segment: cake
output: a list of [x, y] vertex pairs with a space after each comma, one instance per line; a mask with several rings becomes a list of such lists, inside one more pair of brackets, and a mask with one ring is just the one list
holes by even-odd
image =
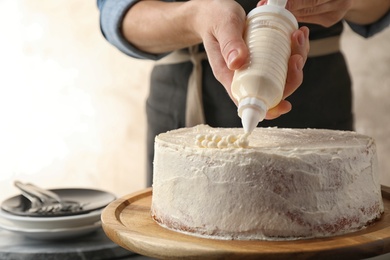
[[257, 128], [247, 137], [241, 128], [214, 128], [204, 125], [194, 127], [178, 129], [158, 135], [155, 140], [154, 170], [151, 214], [154, 220], [163, 227], [188, 234], [209, 238], [235, 240], [293, 240], [334, 236], [359, 230], [379, 219], [384, 211], [380, 188], [376, 148], [373, 138], [350, 131], [310, 129]]

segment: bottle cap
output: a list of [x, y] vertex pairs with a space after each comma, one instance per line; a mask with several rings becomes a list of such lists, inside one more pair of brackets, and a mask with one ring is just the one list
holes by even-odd
[[250, 133], [256, 128], [257, 124], [265, 118], [268, 109], [267, 108], [266, 104], [261, 100], [256, 98], [250, 97], [246, 98], [245, 98], [239, 102], [238, 111], [239, 116], [241, 117], [242, 123], [245, 133]]
[[298, 28], [298, 23], [295, 17], [291, 12], [284, 8], [287, 2], [287, 0], [268, 0], [267, 4], [265, 5], [259, 6], [253, 9], [248, 13], [247, 18], [251, 18], [250, 17], [259, 13], [273, 13], [281, 15], [287, 18], [292, 24], [295, 28]]

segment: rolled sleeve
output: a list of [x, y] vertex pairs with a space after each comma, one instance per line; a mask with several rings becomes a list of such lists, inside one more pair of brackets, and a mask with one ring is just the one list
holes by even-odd
[[348, 22], [347, 22], [353, 31], [362, 36], [366, 38], [368, 38], [380, 32], [386, 28], [389, 27], [390, 21], [390, 12], [388, 12], [388, 13], [376, 22], [368, 25], [359, 25], [354, 23]]
[[100, 26], [102, 33], [108, 42], [115, 46], [119, 50], [129, 56], [140, 59], [146, 59], [157, 60], [167, 55], [167, 53], [159, 54], [153, 54], [144, 52], [138, 49], [127, 41], [123, 35], [121, 27], [125, 15], [130, 8], [141, 0], [97, 0], [97, 4], [100, 11]]

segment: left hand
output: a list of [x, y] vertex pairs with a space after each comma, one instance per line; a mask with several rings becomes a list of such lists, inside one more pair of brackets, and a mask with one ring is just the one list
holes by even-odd
[[291, 39], [291, 55], [288, 62], [288, 68], [286, 82], [283, 95], [283, 98], [277, 106], [267, 111], [266, 117], [265, 118], [269, 120], [274, 119], [282, 115], [287, 113], [291, 110], [292, 106], [290, 102], [284, 99], [289, 96], [302, 84], [303, 80], [303, 67], [306, 62], [308, 53], [310, 48], [309, 41], [309, 29], [304, 26], [292, 33]]
[[[286, 5], [286, 9], [293, 13], [297, 20], [302, 23], [308, 23], [317, 24], [325, 27], [329, 27], [333, 25], [343, 19], [346, 14], [352, 6], [354, 0], [289, 0]], [[260, 0], [260, 4], [264, 4], [268, 1], [264, 0]]]

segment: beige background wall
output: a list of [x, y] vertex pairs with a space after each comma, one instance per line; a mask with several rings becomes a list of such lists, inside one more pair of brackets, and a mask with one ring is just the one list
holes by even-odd
[[355, 97], [354, 109], [356, 117], [356, 131], [372, 136], [376, 139], [377, 144], [378, 156], [381, 172], [381, 179], [383, 184], [390, 186], [390, 149], [390, 102], [388, 97], [390, 97], [390, 53], [389, 49], [390, 37], [390, 28], [368, 39], [365, 39], [355, 34], [347, 26], [342, 41], [342, 48], [348, 62], [354, 86], [354, 99]]
[[[98, 12], [95, 1], [63, 0], [1, 0], [0, 5], [0, 189], [0, 200], [17, 193], [12, 183], [16, 179], [33, 182], [44, 187], [85, 187], [105, 189], [121, 196], [143, 188], [145, 181], [144, 171], [145, 167], [145, 125], [144, 102], [147, 94], [148, 76], [152, 63], [128, 58], [112, 47], [103, 39], [98, 26]], [[343, 47], [349, 62], [355, 85], [357, 131], [373, 136], [377, 139], [382, 183], [390, 185], [390, 138], [390, 101], [390, 54], [387, 47], [390, 40], [390, 29], [366, 41], [347, 30], [343, 38]]]

